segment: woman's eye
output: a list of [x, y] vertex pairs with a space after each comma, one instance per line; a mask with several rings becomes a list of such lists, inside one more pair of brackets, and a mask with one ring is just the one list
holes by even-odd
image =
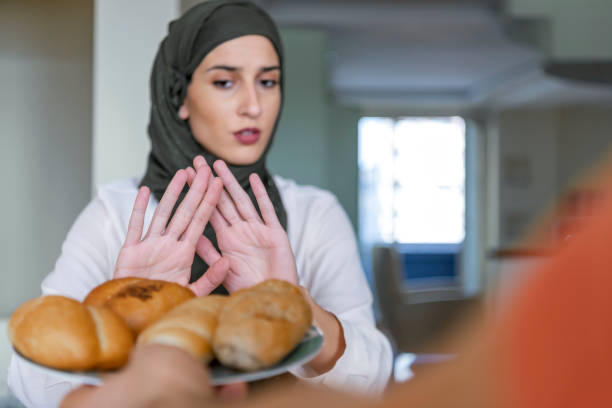
[[266, 80], [261, 80], [260, 82], [264, 88], [271, 88], [277, 85], [278, 82], [276, 80], [268, 79], [264, 79]]
[[212, 82], [214, 86], [220, 88], [225, 88], [223, 89], [230, 88], [233, 84], [234, 83], [230, 80], [216, 80]]

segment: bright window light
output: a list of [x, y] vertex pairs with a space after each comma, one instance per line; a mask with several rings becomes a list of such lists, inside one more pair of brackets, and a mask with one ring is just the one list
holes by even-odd
[[402, 243], [433, 243], [456, 244], [463, 242], [465, 230], [465, 121], [459, 117], [427, 118], [397, 118], [363, 117], [359, 123], [359, 178], [360, 234], [363, 242]]

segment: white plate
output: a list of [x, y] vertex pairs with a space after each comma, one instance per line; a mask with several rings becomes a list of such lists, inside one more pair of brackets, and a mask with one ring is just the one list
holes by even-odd
[[[279, 363], [269, 368], [251, 372], [245, 372], [214, 364], [210, 366], [211, 376], [211, 382], [213, 386], [227, 384], [237, 382], [248, 382], [262, 379], [274, 376], [285, 372], [294, 367], [304, 364], [313, 358], [321, 348], [323, 343], [323, 338], [319, 330], [313, 326], [309, 330], [302, 341]], [[14, 349], [16, 357], [26, 364], [56, 377], [73, 382], [92, 385], [98, 385], [102, 384], [104, 375], [113, 374], [113, 372], [108, 372], [102, 373], [97, 371], [81, 372], [68, 371], [60, 370], [40, 365], [23, 356]]]

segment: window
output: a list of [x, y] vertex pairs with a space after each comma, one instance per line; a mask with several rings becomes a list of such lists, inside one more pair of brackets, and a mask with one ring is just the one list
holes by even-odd
[[[359, 121], [359, 206], [360, 240], [367, 249], [376, 244], [399, 244], [403, 252], [454, 255], [458, 252], [465, 235], [465, 121], [459, 117], [438, 117], [434, 118], [414, 117], [399, 118], [365, 117]], [[407, 276], [449, 275], [449, 271], [443, 272], [435, 268], [428, 272], [414, 267], [414, 258], [410, 259], [412, 266]], [[430, 255], [427, 262], [431, 263]]]

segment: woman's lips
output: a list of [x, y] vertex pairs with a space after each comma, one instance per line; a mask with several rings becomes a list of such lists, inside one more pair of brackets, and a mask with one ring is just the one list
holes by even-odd
[[256, 128], [245, 128], [233, 133], [234, 136], [239, 143], [247, 145], [254, 144], [259, 140], [260, 136], [260, 130]]

